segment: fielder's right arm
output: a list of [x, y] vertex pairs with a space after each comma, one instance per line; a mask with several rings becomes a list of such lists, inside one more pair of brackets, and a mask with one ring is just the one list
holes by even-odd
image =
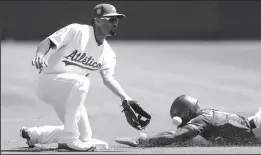
[[131, 97], [128, 96], [117, 81], [116, 80], [113, 75], [114, 74], [114, 70], [112, 69], [104, 69], [106, 70], [101, 70], [101, 72], [100, 73], [103, 80], [104, 85], [108, 87], [113, 93], [121, 98], [121, 100], [132, 100]]

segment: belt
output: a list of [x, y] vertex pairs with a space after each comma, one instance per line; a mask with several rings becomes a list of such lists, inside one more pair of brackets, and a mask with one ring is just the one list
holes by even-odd
[[251, 119], [249, 122], [251, 129], [255, 129], [256, 127], [255, 122], [254, 124], [254, 119]]

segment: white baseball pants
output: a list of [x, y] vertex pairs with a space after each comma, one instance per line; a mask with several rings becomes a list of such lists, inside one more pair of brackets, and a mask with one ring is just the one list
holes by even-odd
[[[42, 74], [37, 81], [36, 86], [36, 92], [39, 99], [52, 106], [56, 112], [58, 116], [64, 125], [62, 126], [46, 126], [29, 128], [29, 135], [33, 143], [43, 144], [60, 143], [73, 143], [80, 140], [81, 141], [86, 142], [92, 138], [92, 132], [89, 121], [86, 109], [84, 103], [88, 92], [89, 86], [89, 78], [79, 75], [71, 73], [63, 73], [61, 74]], [[79, 148], [74, 149], [85, 149], [90, 147], [90, 143], [83, 144], [85, 143], [77, 144]]]

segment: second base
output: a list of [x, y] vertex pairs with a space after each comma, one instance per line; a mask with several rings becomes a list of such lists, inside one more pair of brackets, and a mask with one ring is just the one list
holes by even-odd
[[97, 139], [93, 138], [92, 141], [95, 143], [96, 149], [108, 149], [109, 147], [107, 142]]

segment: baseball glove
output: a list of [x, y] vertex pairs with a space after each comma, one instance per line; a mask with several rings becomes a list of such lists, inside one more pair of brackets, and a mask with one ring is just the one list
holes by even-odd
[[[124, 100], [122, 101], [122, 105], [123, 109], [122, 112], [124, 112], [126, 118], [128, 123], [133, 127], [139, 130], [145, 129], [145, 128], [150, 122], [151, 116], [147, 112], [143, 110], [139, 104], [137, 104], [137, 101], [129, 100], [131, 101]], [[141, 119], [144, 118], [144, 120]]]

